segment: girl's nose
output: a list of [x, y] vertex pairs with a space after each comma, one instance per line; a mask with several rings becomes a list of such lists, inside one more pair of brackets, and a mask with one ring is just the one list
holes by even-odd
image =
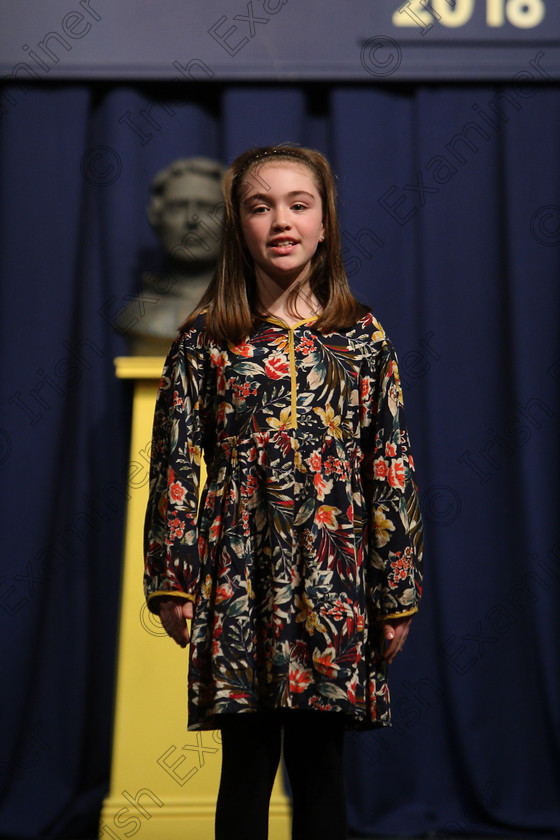
[[277, 229], [283, 230], [291, 226], [290, 224], [286, 208], [279, 206], [274, 209], [273, 214], [272, 223], [274, 228]]
[[280, 212], [274, 216], [273, 221], [273, 226], [275, 229], [279, 229], [283, 230], [289, 228], [290, 224], [285, 213]]

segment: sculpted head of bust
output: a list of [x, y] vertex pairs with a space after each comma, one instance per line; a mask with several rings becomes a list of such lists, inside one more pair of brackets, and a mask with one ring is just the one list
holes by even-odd
[[215, 263], [219, 253], [222, 203], [221, 183], [224, 169], [220, 163], [203, 157], [194, 157], [175, 161], [156, 175], [151, 185], [150, 202], [147, 211], [149, 220], [159, 238], [167, 259], [185, 270], [196, 271], [196, 263]]

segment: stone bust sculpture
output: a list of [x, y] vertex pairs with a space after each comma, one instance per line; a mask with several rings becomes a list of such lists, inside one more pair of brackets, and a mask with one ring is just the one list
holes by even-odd
[[164, 254], [163, 266], [159, 271], [145, 273], [142, 278], [141, 309], [136, 298], [117, 319], [115, 327], [130, 337], [132, 353], [136, 355], [165, 355], [181, 323], [197, 304], [207, 287], [214, 272], [220, 249], [223, 205], [221, 184], [224, 168], [220, 163], [203, 157], [194, 157], [175, 161], [156, 175], [151, 185], [150, 202], [147, 211], [148, 218], [161, 243]]

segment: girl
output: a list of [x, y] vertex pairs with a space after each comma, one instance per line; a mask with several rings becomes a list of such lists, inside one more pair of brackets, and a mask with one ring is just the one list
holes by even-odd
[[[281, 736], [293, 798], [293, 838], [346, 838], [346, 816], [343, 771], [344, 728], [367, 729], [390, 724], [387, 666], [402, 648], [421, 595], [422, 527], [394, 350], [378, 321], [351, 295], [342, 264], [333, 175], [325, 158], [315, 151], [285, 145], [251, 149], [236, 159], [224, 178], [225, 210], [221, 263], [201, 303], [184, 324], [166, 360], [156, 406], [146, 536], [145, 590], [150, 609], [158, 614], [169, 635], [183, 647], [191, 640], [189, 671], [189, 730], [221, 728], [223, 763], [216, 818], [216, 840], [262, 840], [267, 837], [269, 799], [280, 756]], [[204, 453], [209, 477], [197, 511], [200, 453]], [[192, 618], [191, 638], [185, 621]]]

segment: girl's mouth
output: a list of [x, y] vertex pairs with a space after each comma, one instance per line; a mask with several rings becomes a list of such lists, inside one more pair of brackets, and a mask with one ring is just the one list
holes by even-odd
[[289, 239], [281, 240], [274, 241], [269, 244], [269, 248], [279, 253], [286, 253], [290, 252], [294, 246], [298, 244], [296, 241]]

